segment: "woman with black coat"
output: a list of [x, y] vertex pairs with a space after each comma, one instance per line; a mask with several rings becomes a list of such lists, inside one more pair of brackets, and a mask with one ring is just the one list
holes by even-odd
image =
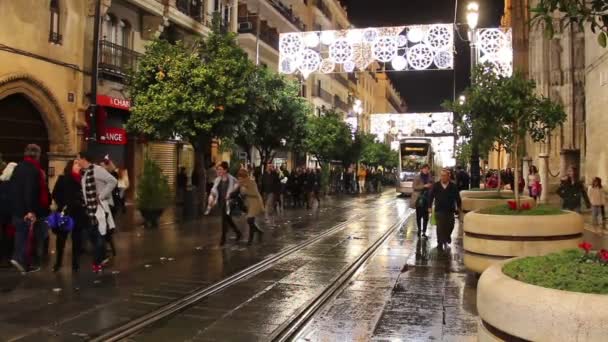
[[[72, 246], [72, 270], [76, 273], [79, 269], [79, 256], [82, 250], [82, 233], [83, 229], [87, 223], [87, 216], [84, 207], [82, 195], [80, 170], [74, 161], [69, 161], [66, 166], [63, 174], [59, 176], [52, 193], [52, 197], [57, 205], [58, 211], [62, 211], [74, 220], [74, 227], [71, 232]], [[52, 271], [57, 272], [61, 267], [66, 241], [70, 233], [59, 230], [55, 230], [56, 238], [56, 252], [57, 250], [56, 261]]]

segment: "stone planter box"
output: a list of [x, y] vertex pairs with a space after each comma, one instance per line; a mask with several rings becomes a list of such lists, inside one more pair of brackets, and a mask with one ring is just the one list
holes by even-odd
[[477, 212], [471, 212], [464, 216], [464, 263], [467, 269], [477, 273], [481, 273], [492, 264], [507, 259], [520, 256], [539, 256], [565, 249], [574, 248], [582, 241], [584, 225], [582, 216], [573, 212], [566, 212], [560, 215], [541, 215], [537, 216], [525, 215], [518, 216], [481, 214]]
[[[515, 199], [508, 197], [499, 199], [499, 198], [473, 197], [462, 197], [462, 209], [465, 214], [469, 212], [492, 207], [497, 206], [503, 204], [507, 204], [507, 202]], [[521, 196], [521, 203], [524, 204], [526, 203], [533, 207], [537, 204], [534, 199], [527, 196]]]
[[482, 342], [493, 341], [515, 341], [519, 340], [538, 341], [606, 341], [608, 337], [608, 325], [606, 319], [608, 315], [608, 295], [589, 294], [551, 289], [528, 284], [512, 279], [502, 272], [503, 262], [492, 266], [485, 271], [478, 282], [477, 295], [477, 306], [480, 319], [478, 331], [478, 341]]
[[[496, 196], [498, 192], [495, 190], [488, 190], [476, 191], [468, 190], [467, 190], [460, 191], [460, 193], [461, 198], [475, 197], [478, 198], [488, 197], [492, 197]], [[500, 193], [504, 195], [509, 196], [513, 195], [513, 191], [511, 190], [501, 190]]]

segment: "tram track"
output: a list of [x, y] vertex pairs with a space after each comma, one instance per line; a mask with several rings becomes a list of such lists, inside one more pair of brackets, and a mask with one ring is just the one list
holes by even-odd
[[[369, 214], [358, 214], [346, 221], [338, 224], [318, 235], [294, 246], [289, 247], [218, 282], [200, 289], [115, 328], [111, 329], [92, 339], [92, 341], [120, 341], [126, 339], [151, 326], [157, 322], [169, 319], [177, 315], [207, 298], [224, 290], [244, 280], [252, 277], [272, 267], [288, 257], [339, 232], [374, 212], [373, 208]], [[329, 296], [339, 288], [337, 281], [343, 278], [348, 279], [348, 275], [352, 275], [403, 222], [407, 218], [400, 218], [398, 223], [390, 228], [364, 253], [332, 284]], [[298, 315], [298, 324], [286, 324], [276, 337], [289, 336], [288, 332], [294, 332], [312, 316]], [[388, 205], [397, 199], [391, 199], [382, 201], [374, 207]], [[314, 309], [305, 311], [313, 315], [321, 305], [316, 304]]]

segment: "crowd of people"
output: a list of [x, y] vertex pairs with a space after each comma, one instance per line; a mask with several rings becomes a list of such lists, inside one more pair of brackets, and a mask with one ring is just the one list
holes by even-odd
[[49, 230], [56, 235], [56, 254], [53, 271], [61, 270], [67, 238], [72, 238], [72, 270], [77, 273], [80, 268], [80, 257], [85, 249], [85, 241], [90, 241], [94, 255], [92, 267], [93, 272], [100, 272], [109, 261], [107, 247], [113, 256], [117, 256], [112, 234], [116, 228], [114, 217], [125, 210], [125, 192], [129, 186], [128, 172], [118, 169], [108, 157], [96, 164], [91, 155], [86, 152], [79, 153], [77, 158], [68, 162], [51, 191], [47, 182], [48, 178], [40, 163], [41, 149], [38, 145], [31, 144], [26, 147], [23, 160], [18, 163], [9, 163], [3, 167], [0, 179], [0, 214], [2, 259], [8, 261], [20, 272], [25, 273], [38, 271], [44, 258], [49, 256]]
[[381, 193], [385, 186], [395, 185], [395, 170], [387, 171], [382, 167], [374, 167], [362, 165], [357, 169], [354, 165], [346, 168], [335, 166], [330, 169], [330, 193], [335, 194], [351, 194], [374, 193]]

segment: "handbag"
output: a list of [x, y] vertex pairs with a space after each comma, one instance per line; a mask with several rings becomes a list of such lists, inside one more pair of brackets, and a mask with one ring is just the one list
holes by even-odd
[[73, 218], [66, 214], [67, 207], [64, 207], [61, 212], [55, 212], [48, 216], [46, 220], [47, 225], [55, 233], [59, 232], [68, 233], [72, 231], [75, 225]]
[[240, 216], [247, 212], [247, 208], [243, 199], [239, 192], [236, 191], [231, 194], [227, 204], [226, 206], [227, 214], [233, 216]]

